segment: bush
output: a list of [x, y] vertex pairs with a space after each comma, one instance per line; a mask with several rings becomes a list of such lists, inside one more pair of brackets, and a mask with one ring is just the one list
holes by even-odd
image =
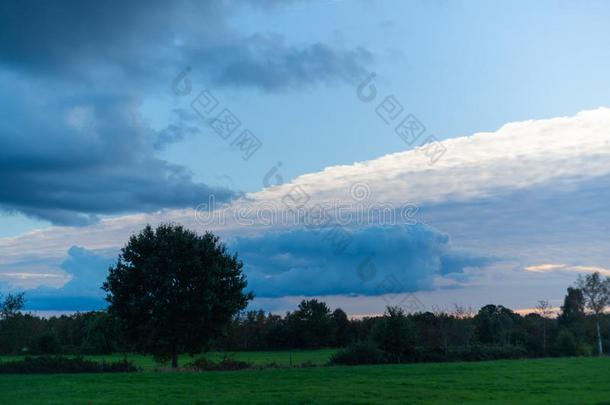
[[194, 361], [186, 364], [184, 368], [200, 371], [230, 371], [241, 370], [245, 369], [252, 368], [252, 364], [247, 362], [241, 361], [236, 360], [229, 357], [224, 357], [221, 361], [216, 363], [207, 359], [202, 357], [194, 360]]
[[22, 360], [18, 360], [5, 362], [0, 362], [0, 374], [36, 374], [59, 373], [101, 373], [124, 372], [134, 372], [139, 370], [130, 362], [125, 359], [117, 362], [97, 362], [86, 360], [81, 357], [71, 358], [59, 356], [40, 356], [38, 357], [27, 357]]
[[385, 363], [387, 360], [384, 352], [379, 349], [371, 342], [358, 342], [336, 352], [330, 359], [330, 364], [337, 365], [348, 365], [371, 364], [378, 364]]
[[451, 348], [446, 352], [438, 350], [437, 351], [417, 349], [415, 352], [411, 361], [418, 362], [440, 362], [463, 361], [480, 361], [506, 359], [518, 359], [527, 357], [527, 352], [525, 348], [521, 346], [509, 345], [475, 345], [468, 349], [464, 348]]
[[560, 356], [584, 356], [591, 355], [592, 351], [592, 347], [586, 344], [578, 342], [578, 341], [572, 332], [567, 329], [562, 329], [558, 335], [555, 343], [556, 349]]
[[574, 356], [578, 354], [578, 343], [573, 333], [566, 329], [562, 329], [559, 333], [556, 340], [556, 347], [559, 355], [564, 356]]

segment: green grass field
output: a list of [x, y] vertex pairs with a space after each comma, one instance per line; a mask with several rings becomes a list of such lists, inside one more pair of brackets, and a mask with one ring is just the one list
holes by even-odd
[[[242, 404], [326, 404], [485, 403], [519, 404], [526, 403], [561, 404], [610, 404], [610, 358], [564, 358], [558, 359], [524, 360], [481, 362], [342, 367], [320, 367], [253, 370], [232, 372], [147, 372], [124, 374], [30, 375], [0, 375], [0, 404], [114, 404], [183, 403], [214, 404], [219, 403]], [[241, 353], [242, 358], [257, 359], [264, 363], [278, 353]], [[309, 353], [314, 359], [323, 357], [325, 352], [314, 351]], [[300, 352], [299, 356], [307, 357], [307, 352]]]
[[[318, 350], [269, 351], [253, 352], [211, 352], [204, 355], [197, 355], [193, 357], [186, 355], [179, 356], [179, 364], [182, 366], [196, 358], [205, 357], [213, 361], [219, 361], [225, 356], [229, 356], [236, 360], [246, 361], [255, 365], [260, 366], [266, 365], [274, 363], [280, 366], [297, 366], [307, 363], [318, 365], [322, 365], [326, 364], [336, 349], [322, 349]], [[169, 366], [169, 363], [163, 364], [156, 363], [151, 356], [132, 354], [128, 354], [126, 357], [139, 367], [146, 371], [152, 371], [158, 368], [164, 368]], [[111, 355], [87, 355], [82, 357], [96, 361], [115, 361], [122, 360], [125, 356], [122, 354], [115, 354]], [[0, 361], [14, 360], [23, 358], [25, 356], [0, 356]]]

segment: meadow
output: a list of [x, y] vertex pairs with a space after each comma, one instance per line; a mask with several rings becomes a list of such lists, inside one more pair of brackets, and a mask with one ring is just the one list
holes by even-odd
[[[5, 404], [109, 404], [143, 403], [250, 404], [373, 404], [483, 403], [590, 404], [610, 404], [610, 358], [583, 358], [585, 357], [494, 361], [465, 363], [441, 363], [340, 367], [305, 367], [219, 372], [161, 372], [149, 371], [125, 374], [29, 375], [0, 375], [0, 403]], [[261, 353], [236, 354], [235, 358], [258, 360], [262, 365], [277, 356], [284, 358], [285, 352]], [[328, 351], [293, 352], [293, 356], [313, 363], [329, 355]], [[150, 371], [143, 358], [138, 357], [141, 366]]]
[[[226, 357], [250, 363], [256, 366], [267, 366], [272, 364], [283, 367], [307, 365], [323, 365], [327, 363], [336, 349], [318, 349], [318, 350], [264, 351], [217, 352], [210, 352], [203, 355], [190, 356], [185, 354], [179, 356], [179, 363], [181, 367], [199, 357], [204, 357], [215, 362], [219, 361]], [[85, 355], [84, 358], [96, 361], [117, 361], [126, 358], [144, 371], [152, 371], [169, 367], [169, 362], [161, 363], [156, 362], [152, 356], [136, 354], [114, 354], [110, 355]], [[21, 359], [26, 356], [0, 356], [0, 361], [4, 361]]]

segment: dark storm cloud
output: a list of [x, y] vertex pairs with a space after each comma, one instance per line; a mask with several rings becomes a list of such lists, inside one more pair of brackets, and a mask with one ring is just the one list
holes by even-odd
[[[54, 2], [8, 1], [0, 2], [0, 91], [4, 105], [0, 113], [0, 207], [66, 225], [84, 225], [96, 221], [99, 215], [196, 206], [213, 192], [219, 200], [231, 199], [231, 192], [195, 182], [187, 168], [161, 160], [156, 154], [168, 145], [199, 133], [197, 127], [179, 111], [165, 129], [154, 131], [140, 116], [141, 100], [159, 95], [167, 96], [170, 84], [181, 67], [192, 64], [194, 75], [201, 75], [201, 81], [221, 86], [246, 86], [275, 91], [350, 79], [362, 71], [361, 63], [371, 58], [365, 50], [341, 50], [321, 43], [297, 47], [286, 45], [281, 37], [272, 35], [250, 35], [244, 38], [226, 23], [239, 6], [232, 2], [164, 1], [102, 1], [90, 2], [63, 0]], [[274, 2], [266, 2], [258, 10], [274, 8]]]
[[297, 88], [315, 85], [320, 82], [332, 83], [339, 79], [353, 82], [362, 77], [365, 73], [362, 66], [372, 59], [371, 53], [362, 48], [351, 51], [340, 51], [322, 43], [317, 43], [304, 48], [287, 47], [281, 40], [270, 38], [257, 38], [250, 41], [251, 45], [247, 48], [226, 49], [227, 62], [223, 68], [215, 77], [215, 82], [223, 85], [246, 86], [253, 86], [271, 91], [275, 91], [287, 88]]
[[[303, 229], [284, 232], [272, 232], [256, 237], [239, 237], [228, 246], [244, 261], [249, 290], [253, 290], [257, 297], [342, 295], [376, 295], [404, 293], [431, 288], [435, 277], [442, 276], [454, 277], [464, 281], [468, 278], [463, 269], [470, 267], [482, 267], [492, 263], [495, 259], [453, 249], [447, 235], [422, 225], [408, 226], [375, 226], [352, 231], [352, 241], [347, 249], [340, 254], [336, 254], [332, 243], [321, 235]], [[116, 252], [99, 253], [72, 245], [61, 264], [51, 259], [45, 266], [49, 268], [58, 267], [70, 276], [70, 280], [60, 288], [40, 287], [26, 291], [27, 309], [38, 310], [89, 310], [105, 308], [104, 293], [100, 288], [107, 274], [108, 269], [116, 260]], [[44, 260], [38, 265], [45, 265]]]
[[[318, 296], [323, 295], [375, 295], [416, 291], [431, 288], [435, 277], [461, 274], [466, 267], [480, 267], [490, 264], [494, 259], [453, 250], [447, 235], [422, 225], [408, 226], [374, 226], [353, 231], [351, 242], [346, 250], [340, 254], [335, 254], [334, 247], [329, 239], [307, 230], [296, 230], [287, 232], [269, 233], [259, 237], [236, 239], [231, 248], [239, 253], [245, 264], [245, 270], [248, 276], [248, 287], [259, 297], [278, 297], [288, 295]], [[391, 280], [391, 292], [387, 287]]]
[[[110, 1], [86, 2], [71, 0], [51, 2], [26, 1], [8, 1], [0, 3], [0, 62], [6, 66], [37, 71], [42, 74], [74, 75], [97, 78], [101, 66], [112, 66], [114, 77], [132, 80], [132, 86], [142, 81], [147, 84], [163, 79], [167, 82], [180, 66], [188, 63], [197, 71], [208, 75], [216, 85], [250, 85], [269, 90], [277, 90], [338, 80], [352, 81], [356, 75], [364, 73], [362, 65], [371, 59], [370, 53], [363, 49], [345, 50], [320, 43], [291, 46], [284, 44], [282, 36], [275, 34], [259, 34], [244, 36], [231, 28], [226, 21], [238, 9], [241, 2], [209, 1], [177, 1], [173, 2], [140, 0], [127, 2]], [[280, 3], [275, 1], [249, 2], [256, 5], [254, 9], [264, 10], [279, 7]]]
[[231, 198], [231, 192], [194, 182], [186, 168], [164, 161], [154, 156], [154, 147], [159, 135], [140, 120], [135, 101], [128, 98], [114, 97], [91, 97], [74, 102], [70, 94], [50, 93], [42, 89], [36, 94], [23, 96], [20, 90], [25, 84], [16, 80], [10, 83], [0, 81], [0, 90], [15, 96], [7, 100], [0, 115], [0, 201], [4, 209], [16, 211], [63, 225], [86, 225], [97, 220], [97, 215], [130, 212], [148, 212], [164, 208], [195, 206], [213, 193], [222, 201]]

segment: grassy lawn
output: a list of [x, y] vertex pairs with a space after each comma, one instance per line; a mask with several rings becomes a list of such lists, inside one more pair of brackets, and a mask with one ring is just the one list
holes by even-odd
[[125, 374], [35, 375], [0, 375], [0, 404], [53, 404], [66, 403], [85, 404], [128, 403], [271, 404], [327, 404], [482, 403], [610, 404], [610, 358], [565, 358], [558, 359], [499, 361], [472, 363], [449, 363], [375, 366], [272, 369], [231, 372], [149, 372]]
[[[246, 361], [256, 365], [266, 365], [271, 363], [275, 363], [282, 366], [296, 366], [306, 363], [311, 363], [317, 365], [322, 365], [326, 364], [336, 349], [322, 349], [318, 350], [269, 351], [255, 352], [211, 352], [204, 355], [197, 355], [193, 357], [186, 355], [181, 355], [178, 362], [181, 366], [197, 358], [204, 356], [213, 361], [219, 361], [225, 356], [229, 356], [237, 360]], [[167, 367], [169, 363], [162, 365], [157, 364], [151, 356], [132, 354], [128, 354], [127, 358], [133, 361], [135, 365], [141, 368], [145, 371], [151, 371], [159, 367]], [[97, 361], [112, 361], [123, 360], [124, 354], [113, 354], [111, 355], [88, 355], [83, 357]], [[25, 356], [0, 356], [0, 361], [4, 361], [20, 359]]]

